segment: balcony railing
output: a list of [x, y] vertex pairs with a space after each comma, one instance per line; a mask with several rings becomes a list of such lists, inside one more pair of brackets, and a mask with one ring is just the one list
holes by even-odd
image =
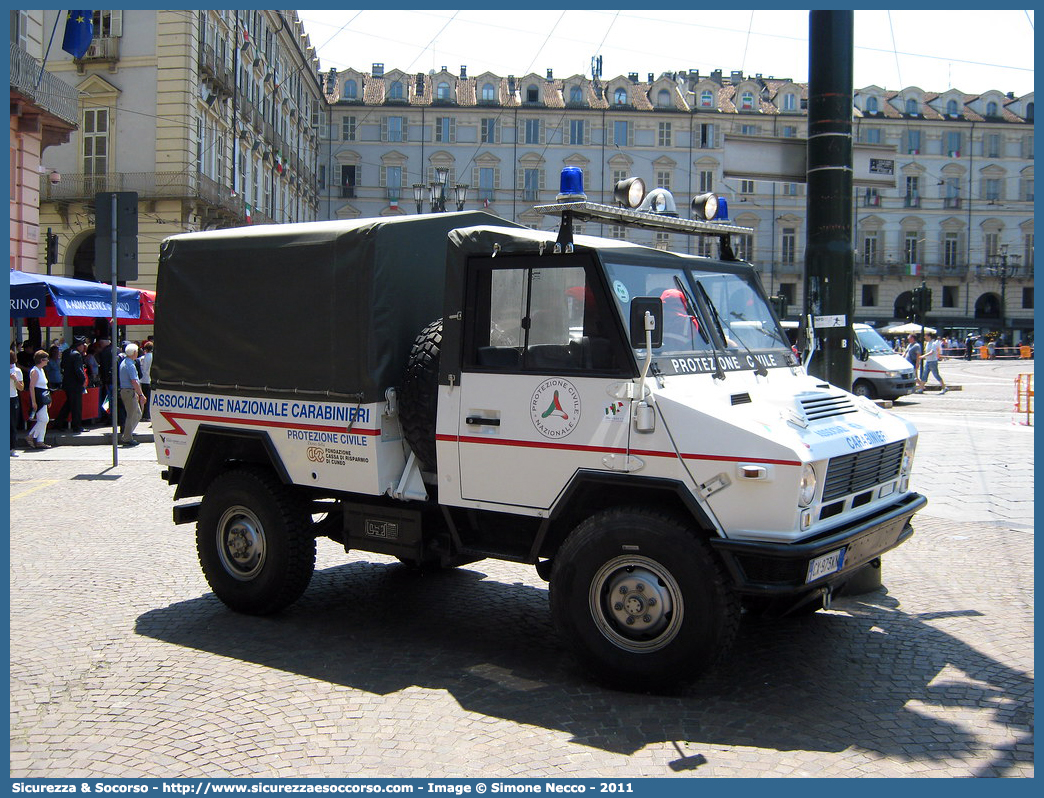
[[961, 197], [945, 197], [943, 203], [943, 207], [947, 209], [957, 209], [961, 208]]
[[114, 62], [119, 60], [119, 45], [120, 39], [117, 37], [95, 37], [92, 41], [88, 49], [80, 61], [86, 62], [89, 61], [110, 61]]
[[71, 86], [43, 69], [42, 63], [12, 42], [10, 48], [10, 84], [12, 89], [41, 109], [74, 126], [78, 123], [77, 93]]

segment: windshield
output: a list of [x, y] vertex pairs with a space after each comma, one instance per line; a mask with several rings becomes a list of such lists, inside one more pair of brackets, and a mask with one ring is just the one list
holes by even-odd
[[618, 263], [606, 263], [611, 288], [624, 319], [629, 318], [629, 301], [638, 296], [660, 298], [663, 304], [663, 346], [654, 350], [655, 355], [667, 355], [712, 352], [716, 346], [741, 352], [771, 349], [789, 349], [789, 345], [761, 294], [745, 275], [731, 273], [698, 271], [676, 268], [659, 268]]
[[871, 354], [891, 354], [894, 350], [877, 331], [869, 327], [857, 327], [855, 330], [859, 344], [863, 347]]

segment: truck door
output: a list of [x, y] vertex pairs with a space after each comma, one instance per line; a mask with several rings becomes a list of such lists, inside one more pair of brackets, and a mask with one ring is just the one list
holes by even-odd
[[546, 510], [579, 468], [606, 470], [605, 458], [627, 454], [629, 407], [607, 394], [608, 384], [633, 377], [633, 362], [624, 346], [623, 328], [611, 305], [593, 258], [585, 254], [471, 259], [469, 269], [459, 406], [458, 447], [462, 499]]

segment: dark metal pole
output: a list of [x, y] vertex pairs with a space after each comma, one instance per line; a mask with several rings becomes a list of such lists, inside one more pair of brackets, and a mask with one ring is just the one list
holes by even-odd
[[117, 358], [118, 340], [118, 302], [117, 281], [118, 271], [117, 264], [118, 260], [117, 193], [113, 192], [111, 196], [111, 307], [112, 314], [111, 339], [111, 383], [109, 387], [110, 395], [110, 416], [112, 424], [111, 438], [112, 448], [112, 463], [114, 468], [118, 466], [118, 413], [120, 398], [118, 392], [118, 362]]
[[852, 386], [850, 338], [854, 306], [852, 189], [853, 27], [854, 11], [811, 11], [809, 20], [810, 62], [808, 113], [809, 129], [807, 151], [807, 241], [805, 257], [805, 315], [812, 317], [817, 348], [808, 365], [810, 373], [846, 390]]

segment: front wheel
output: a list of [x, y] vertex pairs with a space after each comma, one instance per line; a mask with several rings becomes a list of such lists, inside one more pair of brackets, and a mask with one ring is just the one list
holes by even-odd
[[858, 396], [865, 397], [872, 400], [878, 398], [876, 389], [874, 387], [871, 383], [865, 380], [858, 380], [853, 386], [852, 393]]
[[273, 475], [263, 470], [243, 468], [222, 474], [209, 486], [201, 504], [196, 535], [198, 557], [208, 583], [218, 598], [233, 610], [252, 615], [268, 615], [279, 611], [295, 601], [306, 589], [314, 570], [316, 547], [307, 506]]
[[595, 677], [616, 687], [639, 692], [666, 688], [689, 681], [722, 658], [730, 648], [738, 628], [739, 604], [714, 553], [683, 521], [666, 514], [638, 508], [604, 510], [576, 527], [555, 557], [550, 587], [551, 610], [560, 635], [572, 646], [581, 662]]

